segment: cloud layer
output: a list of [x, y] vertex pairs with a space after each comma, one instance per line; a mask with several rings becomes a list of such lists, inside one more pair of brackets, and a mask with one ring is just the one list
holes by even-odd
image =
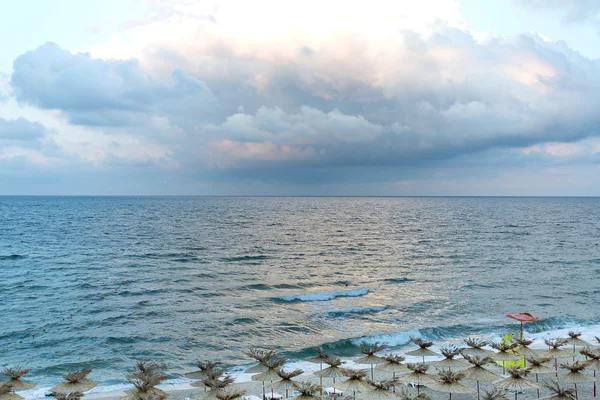
[[[309, 23], [311, 3], [298, 8], [278, 9], [276, 22], [265, 17], [265, 7], [278, 4], [266, 0], [240, 11], [240, 2], [195, 5], [187, 2], [156, 2], [156, 13], [147, 19], [131, 21], [108, 43], [90, 48], [89, 53], [69, 51], [49, 42], [16, 58], [10, 81], [10, 93], [21, 106], [46, 110], [85, 132], [85, 138], [58, 134], [57, 142], [70, 148], [69, 159], [110, 169], [116, 165], [145, 165], [155, 171], [207, 181], [252, 180], [281, 184], [330, 184], [387, 182], [431, 176], [431, 168], [466, 168], [473, 163], [494, 168], [494, 154], [513, 164], [529, 160], [543, 166], [580, 156], [594, 169], [598, 152], [587, 152], [575, 142], [590, 140], [594, 147], [600, 121], [596, 108], [600, 91], [600, 63], [574, 52], [566, 45], [529, 32], [512, 38], [487, 37], [469, 30], [452, 2], [415, 2], [414, 7], [388, 6], [382, 8], [353, 5], [343, 8], [327, 7]], [[22, 120], [0, 122], [0, 151], [6, 140], [44, 135], [43, 126]]]

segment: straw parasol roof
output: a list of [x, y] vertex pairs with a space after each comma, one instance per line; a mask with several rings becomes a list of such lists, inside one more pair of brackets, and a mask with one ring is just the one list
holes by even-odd
[[467, 362], [453, 358], [460, 354], [461, 354], [459, 349], [454, 346], [448, 346], [440, 349], [440, 351], [445, 358], [442, 360], [431, 363], [434, 367], [442, 369], [445, 368], [460, 368], [468, 366]]
[[381, 364], [385, 362], [383, 358], [375, 355], [375, 353], [379, 352], [385, 349], [385, 345], [380, 344], [379, 342], [372, 343], [374, 344], [362, 343], [360, 346], [360, 350], [364, 355], [364, 356], [356, 360], [357, 363], [362, 364], [370, 364], [371, 368], [371, 379], [373, 379], [373, 364]]
[[368, 382], [364, 380], [367, 376], [367, 372], [363, 370], [349, 370], [347, 369], [342, 371], [347, 378], [347, 379], [334, 385], [335, 389], [338, 389], [342, 391], [355, 392], [361, 392], [369, 390], [372, 388]]
[[413, 343], [419, 347], [419, 348], [405, 353], [408, 355], [417, 356], [423, 357], [423, 363], [424, 361], [424, 357], [429, 357], [440, 356], [439, 354], [427, 349], [433, 345], [433, 342], [429, 341], [425, 341], [420, 338], [410, 337], [410, 339]]
[[126, 396], [125, 399], [132, 400], [164, 400], [168, 395], [163, 391], [154, 387], [169, 377], [164, 372], [167, 366], [161, 363], [141, 361], [137, 363], [133, 368], [129, 370], [126, 376], [127, 381], [132, 384], [134, 388], [125, 392]]
[[508, 400], [508, 398], [505, 392], [506, 391], [501, 390], [497, 388], [493, 388], [489, 390], [484, 390], [483, 393], [482, 400]]
[[313, 384], [309, 382], [300, 382], [297, 389], [300, 394], [296, 396], [291, 398], [291, 400], [319, 400], [320, 397], [316, 394], [321, 390], [320, 386]]
[[244, 372], [249, 373], [258, 373], [266, 371], [267, 367], [265, 365], [266, 361], [273, 357], [275, 353], [273, 350], [267, 350], [256, 348], [251, 348], [243, 353], [258, 362], [258, 364], [253, 366], [249, 368]]
[[286, 398], [288, 398], [288, 391], [291, 389], [295, 389], [298, 387], [299, 383], [293, 380], [293, 378], [299, 376], [304, 372], [302, 370], [298, 369], [288, 372], [284, 371], [284, 370], [280, 368], [276, 370], [279, 380], [274, 382], [269, 386], [274, 389], [286, 390]]
[[31, 370], [20, 367], [17, 367], [15, 368], [4, 368], [4, 374], [10, 379], [7, 381], [2, 383], [0, 386], [10, 385], [12, 391], [19, 391], [33, 389], [36, 385], [36, 383], [24, 381], [21, 380], [21, 377], [26, 374]]
[[320, 371], [313, 372], [315, 373], [313, 374], [323, 378], [330, 378], [335, 379], [344, 376], [343, 369], [339, 367], [344, 363], [338, 358], [330, 357], [324, 362], [330, 366]]
[[571, 388], [566, 388], [560, 387], [559, 383], [555, 381], [551, 381], [550, 383], [544, 382], [544, 386], [548, 389], [553, 393], [552, 395], [540, 398], [540, 400], [575, 400], [576, 396], [575, 394], [575, 390]]
[[459, 394], [472, 393], [476, 390], [459, 382], [464, 378], [464, 374], [460, 372], [444, 371], [440, 371], [438, 374], [439, 381], [432, 383], [427, 386], [432, 390], [440, 392], [450, 393], [450, 400], [453, 393]]
[[[199, 394], [196, 398], [204, 400], [212, 399], [216, 399], [216, 395], [225, 391], [229, 385], [230, 385], [235, 381], [230, 376], [226, 375], [221, 378], [211, 378], [207, 377], [203, 379], [200, 383], [207, 388], [209, 388], [210, 391]], [[196, 387], [201, 386], [198, 384], [191, 384]]]
[[600, 352], [595, 352], [592, 348], [588, 347], [585, 348], [580, 350], [581, 354], [588, 358], [588, 359], [585, 363], [587, 368], [594, 371], [595, 372], [596, 370], [600, 370]]
[[520, 367], [514, 367], [508, 369], [509, 376], [510, 377], [493, 382], [494, 385], [498, 387], [503, 389], [515, 391], [515, 400], [517, 397], [518, 393], [527, 390], [534, 390], [539, 388], [538, 384], [525, 378], [528, 373], [527, 370]]
[[267, 369], [265, 371], [251, 377], [252, 381], [263, 381], [261, 382], [269, 381], [273, 382], [279, 379], [279, 375], [278, 371], [288, 360], [284, 358], [270, 358], [265, 361], [264, 365]]
[[4, 386], [0, 386], [0, 400], [23, 400], [23, 397], [20, 396], [14, 393], [12, 393], [12, 389], [10, 385], [2, 385]]
[[220, 379], [226, 380], [234, 380], [228, 376], [222, 377], [225, 375], [225, 371], [218, 369], [214, 369], [212, 370], [208, 370], [205, 376], [199, 381], [194, 382], [190, 383], [190, 386], [197, 387], [210, 387], [205, 384], [205, 382], [219, 381]]
[[579, 338], [582, 334], [578, 332], [569, 331], [568, 334], [568, 338], [564, 339], [566, 340], [566, 344], [574, 346], [573, 347], [573, 348], [578, 347], [582, 347], [589, 346], [589, 343]]
[[550, 348], [541, 355], [544, 357], [550, 357], [554, 359], [561, 358], [567, 358], [572, 356], [572, 353], [564, 349], [561, 349], [561, 347], [567, 344], [567, 340], [559, 338], [553, 340], [551, 339], [544, 339], [545, 344]]
[[416, 382], [417, 384], [417, 392], [420, 393], [419, 385], [428, 385], [436, 380], [430, 375], [426, 373], [430, 365], [425, 364], [407, 363], [407, 367], [410, 371], [410, 372], [399, 377], [398, 380], [405, 383]]
[[522, 338], [524, 339], [516, 339], [515, 338], [514, 343], [519, 347], [514, 350], [519, 354], [520, 354], [524, 356], [534, 357], [538, 355], [537, 354], [534, 350], [529, 347], [533, 342], [533, 340]]
[[55, 398], [57, 400], [79, 400], [83, 397], [83, 393], [79, 392], [75, 392], [67, 394], [66, 393], [62, 393], [52, 392], [52, 394]]
[[317, 364], [324, 364], [329, 357], [329, 355], [320, 347], [315, 348], [315, 349], [317, 353], [317, 356], [309, 357], [304, 359], [305, 361]]
[[499, 351], [490, 355], [490, 358], [497, 361], [502, 361], [515, 360], [520, 358], [519, 355], [514, 352], [515, 347], [518, 346], [514, 343], [506, 343], [501, 341], [497, 343], [490, 343], [490, 346]]
[[546, 374], [553, 373], [555, 371], [545, 365], [553, 359], [547, 358], [527, 357], [528, 369], [529, 373], [537, 374]]
[[571, 363], [565, 363], [560, 365], [560, 367], [569, 371], [567, 374], [560, 376], [560, 381], [566, 383], [577, 384], [595, 381], [595, 378], [591, 376], [583, 374], [582, 372], [586, 367], [585, 363], [578, 361]]
[[85, 392], [90, 390], [100, 383], [86, 378], [91, 373], [91, 369], [84, 369], [74, 372], [64, 374], [62, 378], [66, 381], [57, 385], [50, 389], [53, 392], [62, 393]]
[[394, 381], [378, 381], [380, 382], [369, 381], [371, 389], [361, 393], [356, 397], [362, 400], [395, 400], [397, 395], [389, 390], [394, 384]]
[[465, 380], [489, 382], [493, 381], [499, 378], [499, 376], [491, 371], [483, 367], [483, 366], [492, 362], [492, 360], [488, 357], [478, 357], [466, 355], [465, 358], [472, 366], [462, 371]]
[[210, 371], [215, 370], [217, 366], [223, 364], [219, 362], [214, 362], [208, 361], [204, 362], [198, 361], [196, 365], [200, 371], [196, 371], [184, 374], [184, 377], [191, 379], [201, 379], [205, 377]]
[[431, 400], [431, 398], [424, 393], [420, 393], [418, 394], [412, 393], [403, 388], [402, 389], [398, 394], [397, 394], [400, 399], [401, 400]]
[[242, 396], [247, 392], [244, 390], [236, 390], [234, 391], [229, 391], [231, 392], [224, 391], [217, 393], [215, 396], [217, 400], [234, 400]]
[[385, 362], [381, 364], [377, 365], [376, 369], [381, 371], [390, 372], [394, 374], [398, 373], [402, 373], [407, 371], [406, 365], [401, 363], [406, 359], [402, 356], [389, 354], [383, 357]]
[[484, 346], [488, 345], [488, 342], [477, 338], [470, 337], [464, 340], [468, 347], [459, 349], [463, 355], [477, 356], [480, 357], [490, 356], [493, 352], [488, 350], [483, 349]]

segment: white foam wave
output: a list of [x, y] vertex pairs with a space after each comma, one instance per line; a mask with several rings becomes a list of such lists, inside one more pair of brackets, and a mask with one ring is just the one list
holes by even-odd
[[332, 300], [339, 297], [354, 297], [363, 296], [369, 293], [369, 289], [365, 288], [360, 288], [356, 289], [349, 290], [343, 291], [323, 292], [304, 294], [285, 296], [278, 297], [278, 299], [285, 301], [304, 301], [308, 302], [315, 301], [327, 301]]

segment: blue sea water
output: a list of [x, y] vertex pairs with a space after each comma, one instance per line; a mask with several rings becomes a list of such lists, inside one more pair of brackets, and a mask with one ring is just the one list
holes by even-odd
[[322, 344], [342, 357], [355, 354], [361, 340], [380, 340], [396, 348], [406, 345], [409, 335], [421, 335], [438, 342], [472, 335], [497, 336], [518, 326], [505, 317], [506, 312], [530, 311], [541, 319], [525, 328], [530, 332], [547, 336], [564, 327], [599, 333], [600, 314], [600, 198], [286, 198], [204, 197], [0, 197], [0, 366], [24, 365], [33, 369], [30, 378], [47, 387], [57, 382], [63, 372], [86, 366], [94, 370], [92, 377], [107, 386], [122, 382], [126, 370], [138, 359], [165, 360], [174, 378], [192, 369], [196, 360], [220, 360], [231, 366], [249, 363], [241, 351], [253, 345], [283, 350], [292, 359], [300, 359]]

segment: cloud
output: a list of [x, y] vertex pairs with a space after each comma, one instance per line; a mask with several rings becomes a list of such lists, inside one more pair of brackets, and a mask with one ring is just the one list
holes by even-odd
[[[217, 181], [254, 179], [283, 184], [324, 184], [410, 181], [459, 163], [497, 168], [499, 164], [536, 162], [540, 165], [578, 157], [578, 143], [599, 135], [600, 119], [595, 106], [600, 99], [600, 64], [573, 51], [563, 42], [552, 42], [534, 33], [507, 38], [481, 39], [464, 25], [455, 3], [435, 1], [377, 7], [357, 2], [337, 9], [334, 2], [323, 5], [322, 14], [311, 15], [318, 2], [290, 6], [264, 0], [280, 18], [269, 20], [256, 5], [226, 1], [217, 3], [155, 2], [158, 11], [151, 17], [130, 22], [106, 44], [92, 47], [86, 52], [70, 52], [50, 42], [15, 59], [10, 90], [21, 105], [54, 111], [86, 133], [86, 144], [63, 141], [83, 161], [100, 168], [122, 166], [174, 171], [181, 176]], [[594, 162], [593, 155], [587, 155], [586, 162]]]
[[56, 109], [62, 111], [72, 124], [99, 126], [126, 126], [143, 125], [148, 113], [170, 112], [177, 115], [183, 112], [194, 112], [201, 120], [203, 113], [209, 116], [215, 103], [214, 96], [204, 83], [188, 76], [180, 70], [176, 70], [164, 81], [156, 81], [142, 70], [136, 60], [111, 60], [93, 59], [89, 54], [81, 53], [73, 54], [53, 43], [46, 44], [20, 56], [14, 62], [14, 70], [10, 82], [18, 101], [46, 109]]

